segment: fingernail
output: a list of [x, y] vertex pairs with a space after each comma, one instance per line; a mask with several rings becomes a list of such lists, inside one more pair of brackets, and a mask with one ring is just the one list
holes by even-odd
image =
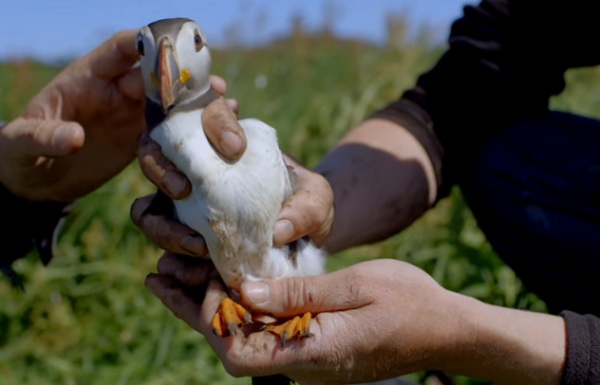
[[277, 243], [283, 244], [290, 240], [295, 234], [295, 229], [293, 223], [287, 219], [283, 219], [276, 222], [274, 231], [276, 240], [281, 241]]
[[242, 288], [248, 300], [255, 305], [260, 305], [264, 304], [269, 301], [270, 297], [270, 289], [268, 284], [264, 282], [246, 282], [242, 284]]
[[180, 241], [180, 246], [185, 250], [191, 253], [196, 255], [201, 256], [206, 254], [206, 245], [204, 240], [201, 236], [197, 235], [188, 235]]
[[165, 186], [171, 195], [172, 198], [176, 198], [180, 196], [184, 191], [186, 187], [186, 180], [181, 176], [173, 172], [169, 172], [165, 175], [164, 180]]
[[226, 153], [222, 154], [228, 157], [233, 157], [239, 155], [240, 151], [242, 150], [243, 142], [242, 138], [238, 135], [233, 132], [229, 131], [224, 131], [221, 136], [221, 140], [220, 147]]
[[54, 140], [54, 144], [59, 151], [69, 152], [73, 150], [75, 146], [74, 145], [74, 138], [76, 134], [75, 129], [71, 126], [70, 125], [59, 127], [55, 133]]

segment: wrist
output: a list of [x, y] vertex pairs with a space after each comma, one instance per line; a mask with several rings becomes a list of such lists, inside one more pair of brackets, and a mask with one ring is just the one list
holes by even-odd
[[[370, 119], [363, 122], [344, 137], [333, 151], [326, 156], [313, 170], [326, 178], [334, 194], [335, 217], [332, 228], [325, 244], [327, 250], [332, 253], [355, 246], [380, 241], [396, 234], [408, 226], [424, 212], [434, 204], [437, 193], [437, 184], [432, 164], [426, 152], [422, 146], [410, 132], [393, 122], [381, 119]], [[373, 199], [373, 191], [377, 191], [377, 199]]]
[[559, 384], [566, 355], [566, 334], [564, 321], [561, 317], [545, 314], [493, 306], [465, 296], [454, 294], [454, 304], [459, 315], [458, 330], [454, 330], [455, 338], [454, 352], [439, 369], [449, 372], [490, 380], [500, 384]]

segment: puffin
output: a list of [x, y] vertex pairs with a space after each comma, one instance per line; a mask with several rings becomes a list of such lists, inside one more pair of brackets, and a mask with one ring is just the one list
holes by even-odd
[[[219, 97], [210, 85], [211, 57], [204, 33], [196, 22], [187, 18], [174, 18], [155, 21], [141, 28], [136, 41], [146, 96], [146, 122], [150, 137], [159, 144], [163, 153], [191, 182], [191, 194], [186, 198], [172, 202], [175, 218], [204, 236], [211, 260], [228, 290], [229, 296], [223, 299], [213, 319], [213, 332], [220, 336], [228, 336], [262, 315], [251, 315], [238, 301], [242, 282], [296, 276], [324, 274], [325, 253], [306, 237], [278, 248], [273, 243], [274, 226], [284, 202], [294, 191], [294, 172], [286, 164], [279, 146], [276, 130], [261, 120], [250, 118], [239, 120], [247, 141], [247, 149], [239, 160], [232, 162], [225, 159], [214, 149], [205, 134], [202, 125], [203, 110], [212, 101]], [[307, 313], [288, 320], [280, 320], [266, 325], [264, 329], [278, 336], [283, 347], [288, 340], [308, 338], [312, 315]]]

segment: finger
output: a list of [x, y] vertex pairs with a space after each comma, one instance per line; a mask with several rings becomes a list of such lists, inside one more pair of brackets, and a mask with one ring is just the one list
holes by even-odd
[[[298, 350], [290, 349], [282, 350], [275, 336], [266, 332], [258, 332], [250, 334], [247, 339], [241, 332], [225, 338], [215, 335], [212, 330], [212, 319], [217, 310], [222, 299], [226, 297], [225, 287], [217, 280], [211, 280], [204, 294], [203, 302], [198, 301], [185, 287], [172, 276], [157, 274], [149, 274], [146, 279], [146, 287], [178, 318], [186, 322], [189, 326], [203, 334], [222, 361], [227, 371], [234, 376], [262, 376], [274, 374], [280, 372], [276, 367], [284, 367], [298, 362]], [[273, 353], [277, 351], [277, 363], [275, 363]], [[252, 356], [252, 360], [247, 359]]]
[[225, 95], [227, 90], [227, 88], [225, 80], [221, 77], [216, 75], [210, 75], [209, 79], [212, 87], [215, 91], [221, 95]]
[[218, 278], [218, 274], [211, 260], [207, 258], [202, 258], [192, 257], [170, 253], [166, 253], [158, 260], [158, 273], [173, 276], [184, 285], [190, 287], [205, 286], [210, 279]]
[[137, 101], [141, 101], [145, 99], [145, 91], [143, 81], [141, 74], [141, 69], [138, 67], [132, 69], [124, 75], [118, 80], [117, 86], [121, 93], [130, 98]]
[[274, 244], [278, 246], [287, 244], [304, 236], [308, 235], [316, 245], [322, 245], [330, 231], [334, 216], [333, 201], [333, 193], [329, 184], [323, 176], [312, 172], [300, 166], [295, 166], [292, 170], [296, 176], [296, 191], [285, 202], [279, 214], [278, 220], [275, 225], [274, 234]]
[[[271, 333], [263, 332], [252, 333], [247, 340], [243, 332], [239, 331], [227, 337], [217, 336], [213, 331], [212, 321], [222, 300], [227, 296], [225, 288], [219, 280], [213, 279], [209, 283], [199, 312], [189, 311], [189, 307], [176, 306], [178, 292], [174, 292], [172, 297], [165, 296], [164, 304], [172, 310], [177, 310], [176, 315], [205, 336], [210, 345], [219, 357], [228, 372], [236, 377], [273, 374], [264, 368], [271, 368], [273, 359], [272, 354], [273, 348], [278, 349], [279, 343]], [[252, 360], [247, 359], [252, 356]]]
[[367, 305], [372, 301], [368, 288], [357, 273], [355, 268], [347, 268], [333, 273], [315, 276], [296, 277], [256, 282], [247, 281], [242, 284], [241, 290], [242, 302], [256, 311], [263, 312], [278, 317], [288, 317], [308, 312], [317, 313], [352, 309]]
[[140, 139], [138, 151], [138, 159], [142, 170], [146, 177], [161, 189], [167, 195], [172, 199], [177, 200], [187, 197], [191, 191], [191, 184], [184, 174], [180, 173], [175, 166], [163, 154], [159, 145], [150, 138], [147, 133], [143, 133]]
[[[202, 307], [202, 316], [200, 321], [201, 325], [201, 329], [208, 331], [209, 330], [214, 331], [215, 327], [214, 323], [216, 314], [221, 312], [220, 316], [223, 316], [226, 311], [221, 307], [223, 300], [229, 296], [226, 288], [222, 280], [218, 278], [210, 280], [207, 287], [206, 294]], [[227, 335], [219, 334], [215, 332], [214, 335], [218, 335], [218, 339], [222, 339], [232, 334], [227, 333]], [[239, 334], [234, 330], [228, 329], [233, 334]]]
[[201, 315], [198, 320], [199, 324], [199, 329], [208, 337], [210, 335], [216, 337], [212, 331], [212, 320], [223, 298], [227, 297], [226, 288], [219, 279], [211, 279], [208, 284], [201, 310]]
[[[227, 88], [225, 80], [219, 76], [211, 75], [210, 78], [211, 85], [214, 90], [222, 96], [226, 95]], [[228, 107], [233, 111], [236, 116], [239, 114], [239, 105], [236, 99], [227, 98], [225, 101]]]
[[141, 230], [150, 241], [166, 251], [194, 256], [202, 256], [206, 255], [208, 251], [204, 240], [200, 235], [190, 228], [176, 221], [167, 214], [163, 215], [153, 215], [147, 212], [155, 195], [150, 195], [135, 200], [130, 209], [130, 215], [132, 220]]
[[[219, 280], [211, 280], [208, 286], [202, 307], [198, 329], [202, 331], [210, 345], [221, 360], [227, 372], [236, 377], [265, 376], [280, 373], [293, 372], [292, 368], [303, 368], [308, 362], [307, 358], [314, 358], [316, 350], [322, 348], [322, 344], [314, 344], [310, 341], [304, 342], [301, 349], [282, 348], [280, 342], [276, 336], [268, 332], [254, 332], [247, 334], [239, 331], [226, 338], [220, 337], [212, 332], [212, 320], [222, 300], [226, 295], [225, 288]], [[319, 334], [318, 329], [313, 329]]]
[[243, 154], [246, 148], [246, 137], [235, 115], [223, 98], [219, 98], [208, 105], [205, 109], [202, 116], [202, 124], [209, 140], [222, 156], [232, 161], [238, 160]]
[[137, 34], [137, 30], [126, 30], [117, 33], [112, 37], [85, 57], [83, 61], [90, 66], [92, 73], [99, 77], [107, 79], [112, 79], [125, 73], [130, 70], [132, 66], [139, 58], [135, 43], [135, 39]]
[[185, 322], [194, 329], [202, 333], [200, 318], [202, 305], [202, 299], [204, 296], [203, 289], [198, 288], [194, 292], [184, 286], [172, 276], [160, 274], [149, 274], [145, 281], [145, 285], [154, 295], [158, 297], [165, 306], [178, 318]]
[[237, 118], [238, 114], [239, 116], [240, 109], [238, 101], [235, 99], [227, 98], [229, 99], [225, 99], [225, 101], [228, 107], [233, 111]]
[[5, 126], [0, 132], [0, 144], [3, 154], [20, 157], [25, 156], [35, 157], [42, 156], [61, 156], [73, 153], [77, 151], [83, 146], [85, 134], [83, 128], [78, 124], [74, 122], [66, 122], [58, 120], [30, 119], [18, 118]]
[[[210, 345], [222, 361], [226, 369], [230, 374], [244, 376], [250, 375], [243, 370], [244, 373], [239, 373], [241, 368], [240, 361], [236, 356], [249, 356], [243, 352], [248, 350], [245, 344], [246, 340], [245, 334], [239, 330], [232, 334], [226, 337], [219, 336], [213, 332], [213, 319], [222, 301], [227, 295], [225, 287], [220, 280], [214, 279], [209, 282], [201, 309], [198, 328], [205, 336]], [[270, 336], [273, 340], [272, 345], [277, 346], [276, 341]], [[254, 359], [252, 363], [257, 363]], [[263, 335], [268, 333], [259, 333]]]

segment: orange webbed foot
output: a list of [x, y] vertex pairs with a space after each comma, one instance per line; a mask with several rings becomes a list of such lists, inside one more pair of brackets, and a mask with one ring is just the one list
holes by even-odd
[[270, 332], [278, 336], [281, 342], [281, 346], [284, 347], [286, 342], [296, 338], [301, 339], [307, 338], [311, 336], [310, 331], [310, 326], [312, 319], [312, 315], [307, 312], [301, 317], [297, 316], [292, 319], [281, 324], [276, 325], [274, 324], [266, 325], [263, 330]]
[[[230, 335], [235, 334], [236, 329], [253, 323], [252, 316], [245, 308], [228, 297], [223, 298], [212, 320], [212, 324], [213, 332], [220, 337], [224, 337]], [[267, 324], [261, 329], [274, 334], [280, 338], [281, 347], [285, 347], [286, 342], [296, 339], [302, 339], [310, 337], [310, 326], [312, 319], [311, 313], [305, 313], [302, 317], [297, 316], [280, 324]]]
[[227, 296], [221, 302], [212, 320], [212, 327], [215, 334], [221, 337], [234, 334], [236, 328], [253, 323], [251, 314], [244, 308]]

